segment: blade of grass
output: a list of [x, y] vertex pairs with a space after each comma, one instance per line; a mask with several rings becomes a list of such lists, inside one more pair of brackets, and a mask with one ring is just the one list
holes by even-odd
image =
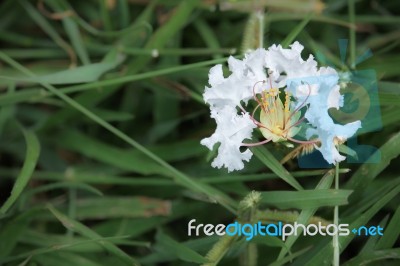
[[[0, 109], [0, 137], [2, 136], [4, 128], [8, 120], [9, 121], [15, 113], [16, 107], [12, 105], [7, 105], [9, 106], [5, 106]], [[16, 86], [14, 82], [10, 82], [7, 89], [7, 95], [11, 95], [15, 93], [15, 90]]]
[[268, 265], [271, 266], [275, 266], [288, 265], [286, 264], [292, 261], [296, 258], [302, 255], [311, 249], [311, 247], [305, 247], [307, 248], [302, 249], [291, 254], [287, 256], [282, 259], [279, 260], [279, 259]]
[[360, 198], [352, 201], [352, 196], [350, 196], [351, 203], [342, 214], [345, 217], [354, 215], [356, 216], [367, 210], [371, 206], [375, 203], [376, 199], [383, 195], [387, 193], [394, 187], [400, 184], [400, 178], [393, 178], [393, 180], [390, 180], [382, 184], [381, 186], [375, 185], [375, 183], [371, 183], [369, 190], [364, 192], [360, 194]]
[[133, 153], [107, 144], [99, 141], [89, 136], [83, 134], [77, 131], [69, 130], [65, 130], [59, 135], [55, 141], [59, 143], [61, 147], [70, 151], [74, 151], [84, 155], [89, 158], [97, 160], [130, 172], [140, 173], [146, 175], [153, 174], [157, 174], [165, 176], [171, 173], [169, 172], [165, 172], [165, 168], [160, 165], [150, 158], [141, 156], [142, 154], [134, 152]]
[[114, 28], [113, 27], [108, 6], [107, 5], [108, 0], [100, 0], [100, 13], [102, 20], [103, 27], [108, 31], [110, 31]]
[[89, 243], [94, 243], [102, 246], [111, 253], [116, 255], [118, 257], [125, 255], [124, 259], [127, 265], [135, 265], [139, 266], [140, 264], [137, 263], [130, 257], [121, 250], [113, 243], [115, 239], [127, 238], [119, 235], [118, 237], [92, 237], [92, 239], [79, 241], [75, 241], [71, 243], [60, 244], [58, 245], [53, 245], [20, 253], [16, 255], [7, 257], [0, 257], [0, 263], [5, 263], [26, 258], [32, 257], [43, 254], [56, 252], [60, 250], [66, 249], [70, 249], [72, 247], [76, 246], [85, 245]]
[[[88, 227], [75, 220], [69, 218], [60, 212], [50, 205], [48, 205], [48, 208], [51, 212], [66, 228], [74, 231], [93, 240], [103, 238], [99, 234], [92, 230]], [[107, 241], [101, 241], [100, 244], [107, 250], [111, 253], [120, 258], [122, 262], [127, 265], [140, 265], [135, 259], [127, 254], [122, 250], [112, 243]]]
[[[343, 18], [340, 18], [327, 15], [314, 15], [311, 20], [316, 22], [320, 22], [330, 24], [336, 25], [348, 28], [353, 27], [355, 26], [350, 23], [348, 23], [347, 19]], [[264, 18], [266, 23], [283, 21], [288, 20], [303, 20], [304, 18], [304, 14], [287, 13], [283, 13], [277, 12], [278, 13], [273, 13], [267, 14], [269, 15]]]
[[384, 235], [381, 237], [375, 247], [376, 250], [378, 250], [390, 248], [394, 246], [396, 242], [399, 238], [400, 232], [400, 225], [399, 227], [400, 221], [400, 206], [399, 206], [393, 215], [388, 225], [385, 229]]
[[84, 183], [72, 182], [56, 182], [44, 185], [31, 189], [24, 194], [25, 197], [34, 195], [35, 194], [62, 188], [64, 189], [67, 188], [75, 188], [83, 190], [89, 192], [98, 196], [103, 196], [103, 193], [99, 190], [89, 185]]
[[[373, 262], [390, 259], [395, 259], [399, 260], [400, 258], [400, 248], [396, 248], [394, 249], [380, 250], [372, 251], [368, 253], [357, 256], [353, 258], [344, 264], [342, 265], [345, 266], [352, 266], [367, 265]], [[375, 264], [378, 265], [384, 265], [382, 264]]]
[[65, 234], [52, 234], [35, 231], [31, 229], [26, 232], [20, 237], [20, 241], [25, 244], [40, 247], [63, 246], [62, 249], [68, 251], [79, 253], [100, 253], [104, 252], [104, 248], [96, 242], [99, 240], [105, 239], [115, 244], [121, 245], [141, 247], [150, 248], [150, 242], [146, 242], [138, 241], [127, 240], [130, 236], [117, 235], [113, 237], [102, 238], [100, 239], [89, 240], [85, 237], [75, 236], [71, 238]]
[[284, 168], [274, 156], [270, 153], [268, 149], [262, 146], [258, 146], [251, 149], [256, 156], [273, 172], [293, 187], [297, 189], [298, 190], [303, 190], [303, 189], [296, 179]]
[[[64, 172], [35, 171], [33, 175], [35, 179], [54, 181], [73, 181], [92, 184], [108, 184], [134, 186], [153, 186], [176, 185], [173, 181], [151, 176], [147, 177], [121, 176], [115, 176], [108, 174], [93, 172], [81, 172], [74, 171], [74, 174], [67, 176]], [[279, 177], [273, 173], [268, 173], [264, 174], [242, 175], [237, 175], [197, 177], [201, 182], [211, 184], [219, 184], [239, 182], [253, 181], [277, 179]], [[304, 178], [315, 176], [319, 176], [327, 172], [324, 170], [313, 170], [311, 171], [304, 171], [292, 172], [292, 176]], [[7, 177], [12, 177], [18, 175], [18, 169], [0, 168], [0, 175]], [[347, 173], [346, 169], [341, 169], [341, 173]]]
[[177, 256], [180, 260], [198, 264], [200, 263], [204, 263], [208, 261], [207, 259], [195, 251], [186, 246], [185, 245], [178, 242], [162, 232], [160, 229], [157, 233], [156, 238], [157, 243], [155, 246], [155, 250], [160, 249], [164, 251], [174, 255]]
[[[353, 27], [351, 28], [349, 28], [350, 56], [350, 65], [353, 70], [355, 68], [356, 52], [356, 37], [355, 28]], [[356, 25], [355, 22], [355, 1], [353, 0], [349, 0], [348, 3], [348, 9], [349, 21], [352, 25]]]
[[281, 43], [281, 44], [283, 48], [287, 48], [297, 37], [304, 29], [312, 18], [314, 14], [315, 13], [310, 13], [291, 31]]
[[124, 61], [124, 57], [116, 55], [113, 62], [106, 62], [96, 63], [71, 69], [61, 71], [54, 73], [33, 78], [24, 79], [23, 81], [27, 82], [31, 82], [40, 83], [42, 82], [50, 84], [68, 84], [87, 83], [91, 82], [96, 81], [100, 78], [100, 76], [114, 68]]
[[[221, 47], [218, 41], [217, 37], [210, 26], [207, 23], [204, 19], [198, 19], [194, 21], [194, 26], [210, 50], [216, 50], [221, 49]], [[215, 59], [222, 58], [222, 54], [217, 54], [213, 55], [214, 60]]]
[[348, 196], [353, 192], [350, 190], [322, 189], [318, 190], [313, 190], [291, 191], [281, 191], [261, 192], [262, 196], [261, 203], [271, 205], [283, 209], [293, 208], [302, 209], [316, 208], [324, 206], [344, 205], [348, 203]]
[[[216, 64], [226, 62], [227, 58], [223, 58], [221, 59], [215, 59], [186, 65], [167, 68], [134, 75], [125, 75], [120, 77], [103, 80], [80, 85], [70, 86], [65, 88], [59, 89], [59, 92], [66, 94], [82, 91], [104, 87], [104, 89], [109, 86], [113, 86], [140, 80], [147, 79], [157, 76], [168, 75], [168, 74], [177, 73], [202, 67]], [[29, 90], [24, 90], [16, 92], [10, 95], [0, 95], [0, 105], [13, 104], [26, 101], [30, 101], [43, 98], [48, 97], [55, 95], [55, 93], [51, 91], [47, 91], [42, 89], [33, 89]], [[15, 80], [15, 78], [0, 76], [0, 78], [11, 80]], [[40, 84], [40, 80], [36, 81]], [[4, 56], [5, 54], [0, 51]]]
[[[199, 2], [198, 0], [194, 0], [190, 1], [184, 1], [179, 4], [174, 11], [173, 16], [171, 16], [169, 20], [150, 37], [144, 48], [147, 49], [155, 49], [155, 50], [163, 48], [171, 38], [183, 28], [186, 22]], [[141, 70], [147, 63], [151, 61], [152, 57], [146, 56], [138, 56], [128, 68], [128, 73], [135, 73]]]
[[33, 260], [37, 263], [42, 266], [50, 266], [54, 265], [61, 266], [81, 265], [88, 266], [104, 266], [105, 264], [99, 261], [96, 261], [96, 259], [89, 259], [82, 255], [76, 254], [71, 252], [61, 251], [56, 251], [54, 252], [41, 254], [39, 255], [35, 255]]
[[127, 218], [161, 216], [166, 216], [170, 215], [171, 202], [167, 201], [145, 197], [109, 197], [77, 199], [76, 201], [76, 219], [82, 220], [95, 219], [103, 219], [118, 218], [122, 217]]
[[363, 164], [352, 176], [349, 181], [345, 184], [344, 188], [349, 189], [355, 190], [355, 193], [351, 196], [350, 200], [357, 200], [361, 195], [363, 190], [389, 165], [392, 160], [400, 155], [400, 133], [397, 133], [388, 140], [377, 152], [380, 152], [381, 156], [381, 162], [377, 164]]
[[32, 217], [26, 212], [21, 214], [5, 223], [2, 222], [2, 226], [0, 230], [0, 239], [3, 239], [0, 242], [0, 258], [7, 257], [14, 249], [21, 235], [25, 232], [30, 221]]
[[[67, 34], [69, 38], [72, 45], [81, 61], [84, 65], [89, 65], [90, 63], [90, 59], [83, 40], [77, 25], [72, 17], [73, 16], [63, 16], [62, 21], [65, 31]], [[62, 12], [64, 11], [59, 1], [50, 1], [46, 0], [46, 3], [56, 12]]]
[[36, 167], [36, 166], [40, 152], [40, 144], [35, 134], [31, 131], [21, 128], [26, 142], [26, 154], [24, 163], [20, 172], [11, 191], [11, 193], [9, 197], [4, 203], [0, 209], [0, 214], [5, 214], [8, 210], [18, 199], [21, 194], [28, 183]]
[[65, 50], [70, 57], [71, 59], [71, 65], [74, 66], [76, 65], [76, 56], [72, 48], [68, 43], [64, 41], [60, 35], [58, 33], [37, 10], [33, 7], [31, 3], [25, 0], [20, 0], [18, 1], [27, 12], [30, 17], [40, 26], [43, 31], [47, 33], [54, 42], [58, 44], [61, 48]]

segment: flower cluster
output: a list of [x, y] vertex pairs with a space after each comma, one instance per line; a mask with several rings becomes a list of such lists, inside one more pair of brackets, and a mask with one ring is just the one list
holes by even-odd
[[[228, 63], [231, 75], [225, 78], [223, 74], [222, 65], [217, 65], [211, 68], [209, 74], [209, 85], [203, 95], [205, 102], [210, 105], [211, 117], [218, 123], [215, 133], [211, 136], [202, 140], [201, 144], [206, 146], [211, 150], [216, 143], [220, 143], [217, 156], [212, 163], [212, 167], [226, 167], [228, 171], [239, 170], [244, 167], [243, 161], [249, 161], [253, 155], [247, 147], [243, 152], [239, 148], [265, 144], [270, 141], [275, 142], [288, 142], [312, 145], [321, 152], [325, 160], [329, 163], [336, 163], [346, 158], [338, 153], [336, 145], [354, 135], [361, 126], [361, 122], [357, 121], [343, 125], [335, 123], [328, 113], [329, 108], [338, 109], [343, 106], [343, 97], [340, 93], [339, 78], [338, 74], [333, 68], [325, 67], [318, 68], [317, 63], [311, 54], [306, 61], [302, 59], [301, 54], [303, 47], [300, 43], [294, 42], [289, 49], [284, 49], [279, 45], [273, 45], [267, 49], [258, 49], [245, 55], [244, 59], [240, 60], [230, 57]], [[265, 139], [259, 142], [251, 142], [254, 128], [258, 128]], [[251, 112], [246, 111], [251, 107]]]

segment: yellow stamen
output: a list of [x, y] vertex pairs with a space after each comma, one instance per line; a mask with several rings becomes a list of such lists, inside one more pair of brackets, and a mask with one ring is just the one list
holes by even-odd
[[291, 95], [287, 92], [285, 92], [285, 107], [284, 105], [285, 109], [285, 112], [289, 112], [290, 96]]

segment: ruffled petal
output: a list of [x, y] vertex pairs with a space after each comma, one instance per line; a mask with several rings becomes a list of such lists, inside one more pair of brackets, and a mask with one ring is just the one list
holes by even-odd
[[223, 82], [224, 82], [225, 79], [223, 75], [222, 65], [220, 64], [218, 64], [210, 69], [209, 74], [209, 84], [212, 86], [217, 86]]
[[[291, 45], [289, 49], [285, 49], [280, 45], [273, 45], [267, 50], [266, 55], [266, 65], [271, 71], [279, 73], [287, 78], [308, 77], [312, 76], [317, 75], [317, 63], [312, 55], [309, 55], [308, 59], [305, 61], [302, 59], [301, 54], [303, 47], [300, 43], [296, 42]], [[284, 83], [282, 78], [280, 83], [283, 87]]]
[[201, 144], [206, 146], [211, 150], [216, 143], [220, 143], [218, 151], [218, 155], [213, 161], [212, 166], [217, 168], [226, 167], [230, 171], [243, 169], [244, 166], [243, 161], [249, 161], [252, 156], [251, 150], [247, 149], [243, 152], [240, 151], [240, 147], [245, 139], [251, 139], [253, 129], [256, 127], [248, 113], [238, 115], [235, 108], [230, 106], [226, 106], [220, 110], [212, 110], [211, 117], [215, 119], [217, 126], [215, 133], [210, 137], [202, 140]]

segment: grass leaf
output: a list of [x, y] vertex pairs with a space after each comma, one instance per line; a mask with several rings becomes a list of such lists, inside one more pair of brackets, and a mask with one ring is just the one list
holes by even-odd
[[25, 138], [26, 144], [26, 154], [24, 163], [20, 172], [11, 191], [11, 195], [9, 197], [4, 203], [0, 209], [0, 213], [2, 214], [6, 213], [11, 206], [16, 202], [21, 194], [28, 183], [36, 167], [36, 166], [40, 152], [40, 144], [35, 134], [31, 130], [26, 130], [22, 128], [22, 131]]
[[268, 149], [262, 146], [260, 146], [252, 148], [253, 153], [272, 171], [281, 178], [293, 187], [297, 189], [298, 190], [303, 190], [303, 189], [296, 179], [284, 168], [274, 156], [270, 153]]
[[[60, 212], [50, 205], [49, 204], [48, 208], [51, 212], [66, 228], [74, 231], [90, 239], [98, 239], [102, 237], [88, 227], [75, 220], [69, 218]], [[139, 265], [139, 263], [132, 257], [127, 254], [122, 250], [112, 243], [107, 241], [99, 241], [99, 244], [103, 246], [107, 250], [114, 255], [127, 265]]]

